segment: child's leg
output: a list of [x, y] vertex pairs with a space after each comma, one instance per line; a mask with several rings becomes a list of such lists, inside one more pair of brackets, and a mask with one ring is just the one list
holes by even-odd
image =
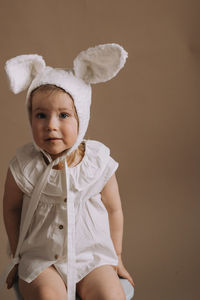
[[66, 287], [61, 277], [57, 271], [53, 266], [50, 266], [50, 267], [46, 269], [34, 280], [30, 283], [28, 283], [20, 279], [19, 280], [19, 286], [20, 292], [25, 300], [58, 300], [66, 300], [67, 298], [67, 292]]
[[117, 274], [114, 268], [115, 267], [113, 267], [109, 265], [105, 265], [97, 268], [91, 272], [79, 282], [77, 284], [77, 291], [80, 296], [82, 300], [125, 300], [126, 298], [124, 292]]

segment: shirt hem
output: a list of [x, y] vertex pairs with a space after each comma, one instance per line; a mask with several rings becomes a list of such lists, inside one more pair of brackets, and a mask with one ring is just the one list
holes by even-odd
[[[62, 271], [61, 273], [58, 267], [57, 269], [56, 263], [51, 263], [43, 268], [38, 269], [30, 274], [28, 277], [24, 277], [23, 275], [19, 273], [18, 275], [20, 279], [24, 280], [25, 282], [30, 283], [38, 277], [44, 270], [50, 266], [54, 266], [56, 270], [59, 274], [66, 285], [67, 287], [66, 281], [63, 276]], [[80, 281], [91, 272], [97, 268], [103, 266], [108, 265], [113, 266], [117, 266], [118, 264], [118, 262], [114, 263], [108, 262], [103, 262], [101, 263], [100, 263], [90, 267], [87, 271], [82, 273], [81, 275], [77, 276], [76, 284], [77, 283]]]
[[108, 265], [113, 266], [117, 266], [118, 264], [118, 262], [114, 263], [107, 262], [104, 262], [100, 263], [96, 265], [93, 265], [95, 266], [89, 268], [87, 272], [82, 273], [82, 275], [76, 277], [78, 277], [78, 280], [75, 282], [78, 283], [80, 281], [91, 272], [97, 268], [103, 266]]
[[49, 263], [51, 264], [47, 264], [44, 268], [39, 268], [30, 273], [30, 275], [26, 277], [25, 277], [20, 273], [22, 272], [18, 272], [18, 274], [19, 278], [23, 280], [28, 283], [30, 283], [35, 279], [46, 269], [52, 265], [54, 265], [54, 263]]

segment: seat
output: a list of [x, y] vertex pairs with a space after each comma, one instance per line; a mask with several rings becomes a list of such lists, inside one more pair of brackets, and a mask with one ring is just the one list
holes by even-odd
[[[126, 296], [126, 300], [131, 300], [133, 298], [134, 294], [134, 289], [133, 287], [127, 279], [120, 278], [120, 281], [122, 285]], [[18, 282], [15, 282], [14, 286], [12, 287], [14, 288], [17, 299], [18, 300], [23, 300], [22, 296], [20, 294], [18, 286]], [[77, 295], [76, 300], [81, 300]]]

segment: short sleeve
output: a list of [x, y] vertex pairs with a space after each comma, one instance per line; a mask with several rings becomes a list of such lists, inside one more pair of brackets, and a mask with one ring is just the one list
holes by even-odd
[[24, 194], [29, 195], [30, 195], [33, 189], [33, 185], [26, 179], [20, 167], [20, 165], [16, 157], [15, 157], [10, 161], [9, 166], [9, 167], [16, 183], [17, 185]]
[[110, 156], [110, 149], [106, 146], [100, 142], [92, 140], [85, 140], [85, 154], [81, 162], [76, 166], [70, 169], [70, 174], [71, 186], [74, 190], [83, 191], [88, 191], [89, 194], [94, 195], [100, 193], [107, 182], [110, 178], [115, 172], [118, 167], [118, 163]]
[[102, 175], [102, 190], [108, 181], [116, 171], [119, 165], [119, 163], [115, 161], [112, 157], [109, 157], [106, 167]]

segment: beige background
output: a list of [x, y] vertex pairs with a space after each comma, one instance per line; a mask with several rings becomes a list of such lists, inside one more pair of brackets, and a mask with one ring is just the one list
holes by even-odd
[[[123, 255], [125, 264], [134, 278], [136, 285], [135, 300], [200, 300], [199, 282], [200, 250], [199, 236], [200, 156], [200, 122], [199, 117], [200, 101], [199, 97], [200, 91], [199, 79], [200, 67], [200, 2], [193, 0], [125, 0], [121, 1], [111, 0], [56, 0], [13, 1], [9, 0], [0, 0], [0, 79], [1, 99], [0, 122], [1, 151], [0, 188], [1, 197], [8, 163], [16, 148], [31, 140], [24, 107], [25, 92], [15, 96], [9, 91], [3, 68], [6, 60], [16, 55], [35, 53], [42, 55], [50, 66], [70, 67], [75, 56], [82, 50], [101, 43], [116, 42], [123, 45], [129, 53], [127, 64], [115, 79], [104, 84], [94, 85], [93, 93], [92, 115], [87, 137], [101, 141], [110, 147], [114, 158], [121, 163], [117, 173], [120, 187], [125, 218], [125, 225]], [[3, 224], [1, 208], [0, 232], [1, 236], [0, 257], [0, 270], [6, 265], [6, 236]], [[5, 289], [0, 291], [0, 299], [5, 300], [15, 299], [12, 292]]]

